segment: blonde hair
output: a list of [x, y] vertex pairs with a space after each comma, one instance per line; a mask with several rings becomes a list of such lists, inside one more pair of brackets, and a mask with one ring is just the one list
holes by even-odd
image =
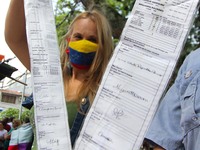
[[87, 76], [82, 85], [79, 89], [78, 91], [79, 91], [75, 101], [80, 101], [82, 97], [88, 96], [90, 100], [90, 102], [92, 102], [95, 96], [99, 86], [101, 80], [108, 63], [111, 57], [113, 50], [112, 31], [109, 23], [103, 14], [96, 10], [91, 10], [93, 11], [86, 11], [80, 14], [73, 20], [68, 29], [68, 31], [64, 37], [63, 37], [61, 45], [61, 66], [63, 71], [63, 75], [65, 91], [65, 97], [67, 94], [68, 82], [71, 76], [70, 75], [70, 70], [68, 66], [66, 65], [70, 62], [68, 56], [65, 51], [68, 46], [67, 40], [70, 36], [73, 30], [73, 26], [76, 22], [77, 20], [89, 18], [90, 19], [96, 24], [97, 28], [98, 47], [99, 47], [96, 53], [95, 57], [91, 66], [88, 72]]

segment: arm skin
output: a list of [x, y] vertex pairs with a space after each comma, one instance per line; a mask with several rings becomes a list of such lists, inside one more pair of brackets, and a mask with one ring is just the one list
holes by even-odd
[[10, 5], [7, 14], [5, 24], [5, 29], [4, 33], [5, 35], [5, 39], [9, 47], [22, 63], [29, 71], [30, 69], [30, 59], [29, 54], [27, 41], [26, 34], [25, 22], [24, 7], [24, 1], [22, 0], [11, 0], [10, 3]]

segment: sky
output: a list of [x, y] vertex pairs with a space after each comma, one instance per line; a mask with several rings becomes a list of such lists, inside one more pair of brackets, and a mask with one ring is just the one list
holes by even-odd
[[[11, 0], [3, 0], [5, 1], [1, 2], [0, 9], [0, 54], [5, 56], [5, 60], [11, 58], [15, 57], [14, 53], [12, 52], [8, 46], [5, 41], [4, 35], [5, 21], [6, 16], [10, 1]], [[26, 69], [22, 63], [17, 59], [19, 58], [14, 58], [16, 59], [10, 60], [8, 64], [18, 69], [18, 71], [15, 71], [12, 75], [12, 77], [16, 78], [17, 77], [24, 73], [25, 73]], [[10, 80], [9, 78], [5, 78], [5, 83], [9, 81]], [[57, 0], [52, 0], [53, 2], [54, 7], [55, 5]]]

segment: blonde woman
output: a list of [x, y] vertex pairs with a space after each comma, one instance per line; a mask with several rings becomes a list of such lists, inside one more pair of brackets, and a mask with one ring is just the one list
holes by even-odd
[[[109, 24], [107, 20], [104, 15], [99, 12], [95, 10], [91, 10], [80, 14], [73, 20], [66, 34], [63, 38], [63, 41], [61, 45], [61, 65], [63, 72], [64, 85], [66, 102], [67, 106], [70, 129], [71, 139], [72, 145], [73, 145], [77, 137], [80, 130], [86, 114], [93, 101], [97, 91], [104, 72], [112, 54], [113, 48], [111, 29]], [[5, 38], [8, 44], [11, 49], [26, 67], [30, 70], [30, 60], [27, 43], [25, 27], [25, 21], [23, 4], [23, 0], [11, 0], [10, 6], [8, 12], [6, 20], [5, 33]]]

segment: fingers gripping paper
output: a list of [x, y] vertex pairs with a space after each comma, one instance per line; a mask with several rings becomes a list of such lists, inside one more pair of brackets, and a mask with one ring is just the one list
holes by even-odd
[[193, 21], [194, 15], [197, 9], [198, 0], [136, 0], [134, 7], [129, 17], [122, 34], [121, 39], [108, 66], [93, 104], [87, 116], [83, 127], [75, 146], [75, 150], [94, 150], [98, 149], [105, 150], [135, 150], [139, 149], [142, 143], [145, 133], [154, 114], [158, 103], [168, 83], [174, 69], [176, 63], [184, 44], [189, 30]]
[[69, 133], [68, 120], [64, 95], [62, 74], [61, 70], [59, 50], [57, 40], [53, 10], [52, 4], [52, 0], [25, 0], [24, 3], [26, 20], [28, 45], [31, 61], [31, 70], [33, 90], [34, 100], [34, 109], [36, 130], [37, 140], [37, 146], [39, 150], [45, 149], [52, 150], [62, 150], [66, 149], [69, 150], [71, 149], [71, 145]]

